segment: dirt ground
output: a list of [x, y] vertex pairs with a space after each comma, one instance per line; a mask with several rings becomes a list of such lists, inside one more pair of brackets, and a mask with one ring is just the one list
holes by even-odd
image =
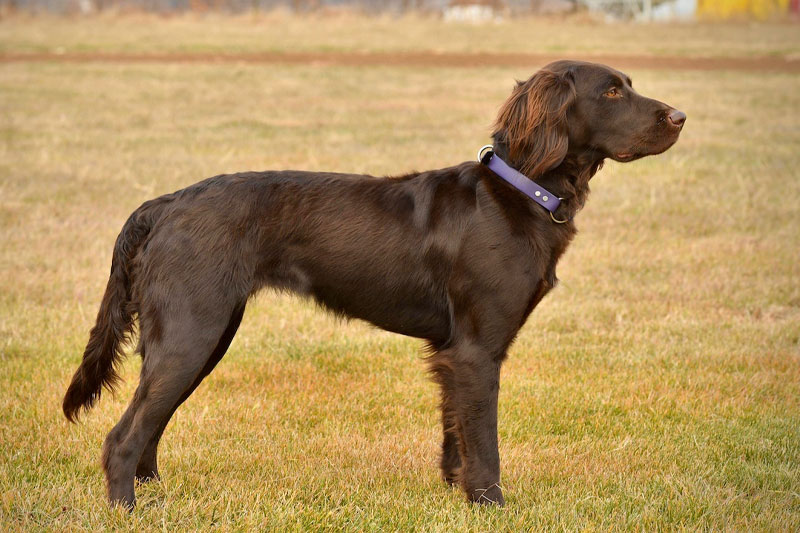
[[573, 55], [506, 53], [485, 53], [481, 54], [421, 52], [363, 53], [341, 52], [275, 52], [223, 54], [205, 53], [130, 54], [110, 53], [69, 53], [10, 53], [0, 54], [0, 63], [25, 62], [71, 62], [75, 63], [98, 62], [129, 63], [198, 63], [309, 64], [347, 66], [408, 66], [431, 67], [485, 67], [498, 66], [505, 67], [541, 65], [566, 57], [609, 64], [619, 68], [687, 70], [716, 70], [800, 72], [800, 58], [790, 58], [778, 56], [754, 57], [697, 57], [610, 55], [596, 55], [577, 57]]

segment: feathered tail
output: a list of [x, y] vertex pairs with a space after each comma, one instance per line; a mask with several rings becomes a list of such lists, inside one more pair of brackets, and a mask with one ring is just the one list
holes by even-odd
[[146, 203], [134, 212], [126, 222], [116, 241], [112, 259], [111, 271], [106, 290], [81, 363], [74, 375], [65, 395], [62, 406], [64, 414], [70, 422], [76, 422], [81, 409], [88, 410], [97, 402], [103, 388], [112, 391], [120, 378], [116, 368], [124, 353], [124, 347], [133, 328], [133, 311], [130, 298], [131, 278], [131, 261], [136, 252], [151, 230], [153, 219], [152, 206], [162, 203], [155, 200]]

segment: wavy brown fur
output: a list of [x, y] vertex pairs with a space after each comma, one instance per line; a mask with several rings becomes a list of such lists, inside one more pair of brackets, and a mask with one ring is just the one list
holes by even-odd
[[575, 87], [570, 75], [566, 73], [559, 74], [544, 68], [525, 82], [518, 82], [510, 97], [501, 108], [495, 121], [493, 137], [501, 137], [507, 148], [508, 158], [520, 172], [534, 179], [560, 164], [567, 154], [569, 143], [567, 127], [567, 112], [576, 97]]
[[81, 411], [89, 410], [99, 400], [103, 388], [113, 393], [120, 379], [117, 368], [124, 355], [124, 350], [134, 326], [133, 316], [136, 308], [131, 302], [132, 260], [141, 244], [146, 238], [153, 223], [151, 216], [152, 208], [160, 204], [162, 200], [154, 200], [145, 204], [128, 218], [117, 239], [113, 253], [111, 271], [105, 292], [80, 365], [74, 374], [63, 400], [62, 407], [65, 417], [71, 422], [76, 422]]

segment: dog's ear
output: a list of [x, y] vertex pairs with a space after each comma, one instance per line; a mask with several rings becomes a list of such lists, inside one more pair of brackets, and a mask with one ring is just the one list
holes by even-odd
[[567, 154], [568, 140], [567, 112], [576, 97], [574, 79], [571, 72], [558, 73], [547, 70], [541, 70], [524, 82], [519, 82], [509, 98], [500, 110], [494, 128], [493, 138], [506, 142], [508, 162], [514, 164], [519, 171], [531, 177], [538, 176], [559, 165]]

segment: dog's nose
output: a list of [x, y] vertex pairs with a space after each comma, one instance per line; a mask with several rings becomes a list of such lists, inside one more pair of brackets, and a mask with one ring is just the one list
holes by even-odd
[[669, 112], [668, 117], [669, 121], [675, 126], [682, 127], [686, 119], [686, 114], [678, 110], [674, 109]]

